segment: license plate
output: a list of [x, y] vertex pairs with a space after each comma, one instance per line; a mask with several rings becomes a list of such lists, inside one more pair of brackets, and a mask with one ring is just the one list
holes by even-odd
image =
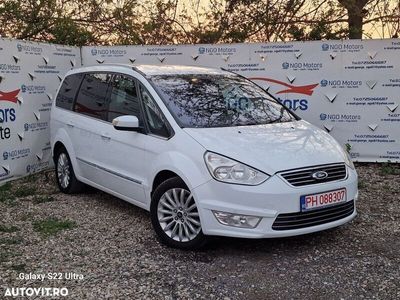
[[345, 188], [340, 189], [316, 194], [306, 195], [300, 197], [301, 210], [304, 211], [320, 208], [341, 203], [346, 202], [347, 197]]

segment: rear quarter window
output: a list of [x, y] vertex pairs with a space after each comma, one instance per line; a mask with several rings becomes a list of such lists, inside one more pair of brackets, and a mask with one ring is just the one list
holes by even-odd
[[56, 106], [62, 108], [69, 110], [72, 110], [75, 98], [83, 77], [85, 75], [81, 74], [74, 74], [67, 76], [64, 80], [59, 90], [59, 92], [56, 99]]

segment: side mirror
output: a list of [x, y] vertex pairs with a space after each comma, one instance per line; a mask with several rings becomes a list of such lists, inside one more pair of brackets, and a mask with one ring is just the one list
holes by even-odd
[[139, 126], [139, 121], [137, 117], [135, 116], [127, 115], [125, 116], [121, 116], [114, 119], [113, 118], [112, 124], [116, 130], [127, 131], [140, 131], [141, 129]]

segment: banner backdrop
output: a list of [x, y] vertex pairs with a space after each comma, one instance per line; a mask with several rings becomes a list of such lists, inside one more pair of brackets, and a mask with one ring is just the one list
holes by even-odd
[[388, 39], [386, 40], [356, 40], [250, 44], [189, 45], [149, 46], [85, 47], [82, 50], [82, 60], [84, 66], [108, 63], [143, 64], [178, 64], [215, 67], [221, 67], [245, 76], [267, 89], [283, 103], [304, 119], [324, 129], [350, 150], [351, 157], [356, 161], [382, 162], [390, 160], [400, 162], [400, 39]]
[[80, 49], [57, 45], [53, 45], [12, 40], [0, 39], [0, 184], [5, 181], [39, 171], [49, 167], [51, 163], [51, 152], [49, 138], [49, 118], [52, 100], [65, 73], [76, 65], [81, 66]]
[[200, 66], [219, 67], [244, 75], [265, 88], [300, 116], [330, 133], [343, 145], [349, 148], [353, 161], [400, 161], [400, 39], [328, 41], [252, 44], [190, 45], [90, 47], [82, 48], [0, 39], [0, 183], [48, 168], [51, 164], [51, 155], [49, 139], [49, 115], [52, 102], [59, 84], [66, 72], [76, 66], [84, 66], [108, 63], [143, 64], [179, 64]]

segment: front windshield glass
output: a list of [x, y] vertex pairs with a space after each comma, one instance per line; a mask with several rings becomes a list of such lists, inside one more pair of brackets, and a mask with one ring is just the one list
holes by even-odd
[[297, 119], [284, 107], [263, 90], [249, 81], [237, 75], [205, 74], [175, 74], [173, 75], [157, 75], [151, 76], [151, 79], [161, 95], [166, 105], [175, 118], [182, 127], [195, 127], [199, 128], [210, 127], [226, 127], [267, 124], [281, 122], [289, 122]]

